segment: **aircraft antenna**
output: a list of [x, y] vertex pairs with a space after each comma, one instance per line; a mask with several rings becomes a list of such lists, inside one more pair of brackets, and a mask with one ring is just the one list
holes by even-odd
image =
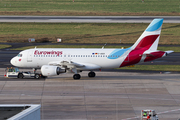
[[104, 48], [107, 44], [106, 42], [102, 48], [103, 50]]

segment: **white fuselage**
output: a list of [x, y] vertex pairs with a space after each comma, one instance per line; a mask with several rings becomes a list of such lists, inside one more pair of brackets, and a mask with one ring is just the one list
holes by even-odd
[[131, 49], [82, 49], [70, 49], [52, 48], [40, 48], [36, 49], [31, 49], [25, 50], [19, 53], [19, 55], [13, 58], [11, 61], [12, 64], [19, 67], [42, 68], [40, 66], [47, 65], [52, 62], [71, 61], [83, 64], [91, 64], [95, 65], [100, 66], [101, 69], [108, 68], [116, 68], [120, 67], [121, 63], [123, 62], [130, 50]]

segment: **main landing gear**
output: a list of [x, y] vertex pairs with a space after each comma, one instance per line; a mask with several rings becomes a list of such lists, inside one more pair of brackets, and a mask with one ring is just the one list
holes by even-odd
[[88, 77], [95, 77], [96, 76], [95, 72], [92, 71], [88, 73]]
[[80, 74], [74, 74], [73, 78], [76, 80], [81, 78]]
[[[81, 78], [81, 75], [79, 74], [74, 74], [73, 76], [74, 80], [77, 80]], [[95, 72], [92, 71], [88, 73], [88, 77], [95, 77], [96, 76]]]

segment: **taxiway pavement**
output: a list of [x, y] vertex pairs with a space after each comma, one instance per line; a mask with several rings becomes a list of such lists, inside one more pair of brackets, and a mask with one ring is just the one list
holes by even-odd
[[50, 77], [46, 79], [19, 79], [5, 78], [3, 77], [4, 69], [0, 67], [0, 104], [41, 104], [41, 119], [44, 120], [111, 120], [140, 120], [140, 116], [141, 110], [146, 109], [154, 109], [158, 114], [160, 120], [176, 120], [180, 118], [180, 74], [152, 73], [123, 72], [96, 72], [97, 76], [95, 78], [91, 78], [87, 77], [87, 72], [81, 72], [82, 78], [79, 80], [73, 80], [72, 74], [62, 74], [58, 76], [54, 77]]
[[178, 16], [5, 16], [1, 15], [0, 18], [0, 22], [39, 22], [56, 23], [149, 23], [155, 18], [164, 18], [164, 23], [180, 23], [180, 17]]

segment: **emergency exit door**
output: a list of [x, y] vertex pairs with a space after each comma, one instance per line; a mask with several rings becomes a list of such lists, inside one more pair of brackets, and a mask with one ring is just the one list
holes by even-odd
[[32, 62], [32, 59], [33, 51], [29, 51], [27, 57], [27, 62]]

